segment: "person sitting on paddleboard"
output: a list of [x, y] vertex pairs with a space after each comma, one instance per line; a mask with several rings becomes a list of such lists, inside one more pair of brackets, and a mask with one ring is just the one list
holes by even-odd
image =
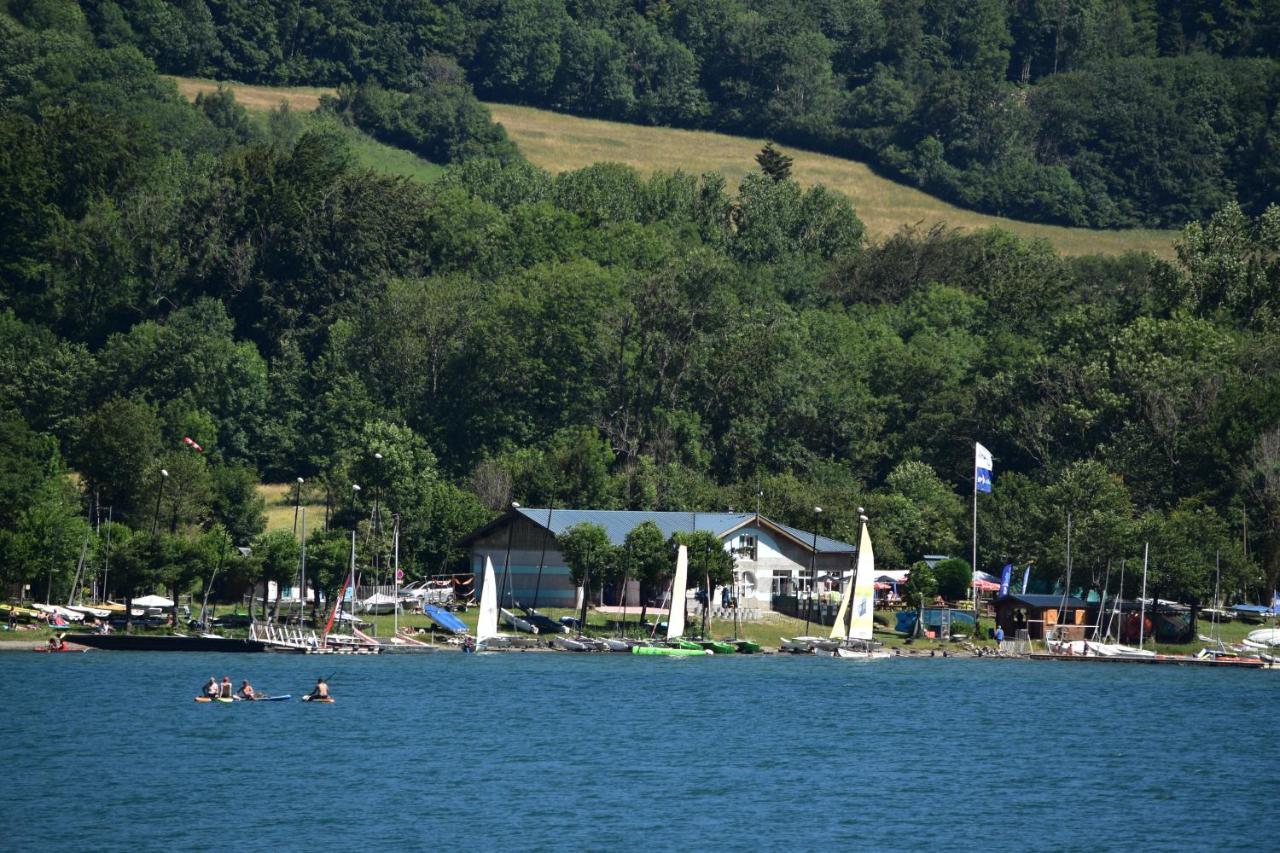
[[233, 698], [233, 685], [228, 675], [225, 674], [219, 686], [219, 698], [224, 698], [229, 699]]
[[202, 690], [204, 697], [211, 699], [217, 698], [219, 694], [219, 689], [216, 677], [211, 676], [207, 683], [204, 686]]
[[61, 636], [55, 636], [50, 637], [48, 641], [48, 647], [50, 651], [60, 651], [64, 648], [65, 644]]
[[318, 678], [316, 685], [308, 697], [311, 700], [328, 698], [328, 688], [326, 683], [323, 678]]
[[257, 698], [257, 695], [250, 683], [246, 678], [237, 692], [236, 698], [244, 700], [253, 700]]

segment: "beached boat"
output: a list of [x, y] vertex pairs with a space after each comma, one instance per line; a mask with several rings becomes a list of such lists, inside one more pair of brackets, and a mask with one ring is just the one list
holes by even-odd
[[553, 635], [570, 632], [570, 628], [532, 608], [524, 608], [524, 619], [542, 635]]
[[372, 615], [388, 615], [398, 612], [399, 600], [396, 596], [383, 593], [376, 593], [358, 602], [356, 606], [360, 612]]
[[514, 629], [525, 633], [536, 634], [540, 633], [540, 629], [529, 621], [504, 608], [500, 608], [501, 621], [508, 626]]
[[1256, 648], [1267, 648], [1280, 647], [1280, 628], [1252, 630], [1241, 643], [1247, 647]]
[[[498, 628], [499, 609], [497, 600], [498, 592], [492, 560], [486, 556], [483, 582], [476, 631], [476, 651], [483, 651], [510, 648], [514, 646], [524, 647], [527, 643], [520, 638], [500, 634]], [[537, 642], [530, 638], [530, 642]]]
[[761, 648], [760, 644], [750, 640], [744, 639], [732, 641], [739, 654], [755, 654], [760, 652]]
[[693, 657], [711, 655], [710, 651], [702, 649], [696, 649], [676, 648], [664, 646], [649, 646], [637, 645], [632, 648], [631, 653], [637, 655], [677, 657]]
[[451, 633], [460, 635], [468, 633], [467, 625], [456, 615], [435, 605], [425, 604], [422, 611], [424, 615], [440, 628]]
[[737, 648], [729, 642], [713, 640], [696, 640], [693, 644], [716, 654], [733, 654], [737, 652]]

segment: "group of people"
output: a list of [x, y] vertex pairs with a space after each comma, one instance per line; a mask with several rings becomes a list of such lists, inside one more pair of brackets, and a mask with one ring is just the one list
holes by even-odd
[[[266, 695], [255, 690], [248, 679], [243, 679], [238, 690], [234, 690], [232, 681], [229, 676], [224, 675], [220, 683], [216, 677], [211, 676], [202, 689], [203, 696], [208, 699], [227, 699], [249, 701], [267, 698]], [[306, 699], [329, 699], [328, 687], [324, 678], [318, 678], [316, 685]]]

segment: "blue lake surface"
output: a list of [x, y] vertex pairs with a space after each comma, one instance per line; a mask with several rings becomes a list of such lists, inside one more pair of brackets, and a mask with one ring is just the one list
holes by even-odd
[[[524, 850], [1280, 850], [1275, 777], [1280, 773], [1280, 672], [942, 659], [866, 662], [774, 656], [673, 659], [526, 653], [357, 658], [96, 652], [81, 654], [0, 653], [0, 732], [9, 770], [0, 803], [0, 849], [25, 851], [253, 849]], [[196, 704], [192, 699], [208, 676], [228, 674], [271, 693], [304, 694], [319, 675], [330, 676], [335, 703]]]

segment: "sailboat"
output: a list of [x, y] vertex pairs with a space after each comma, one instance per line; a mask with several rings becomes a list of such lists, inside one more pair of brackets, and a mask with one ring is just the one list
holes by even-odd
[[478, 651], [495, 648], [506, 648], [509, 644], [509, 638], [505, 638], [498, 632], [498, 610], [496, 580], [492, 560], [486, 556], [485, 561], [483, 581], [476, 632], [476, 646]]
[[[833, 651], [836, 657], [865, 660], [890, 658], [888, 651], [873, 646], [874, 613], [874, 579], [875, 575], [874, 554], [868, 528], [864, 522], [859, 543], [855, 575], [844, 591], [830, 637], [844, 642]], [[847, 629], [845, 624], [846, 614], [848, 620]]]
[[679, 545], [677, 552], [676, 567], [672, 582], [671, 593], [671, 604], [666, 635], [667, 646], [634, 646], [631, 653], [644, 655], [693, 656], [711, 654], [711, 652], [682, 639], [685, 629], [685, 616], [684, 607], [686, 596], [688, 568], [688, 557], [687, 546]]

